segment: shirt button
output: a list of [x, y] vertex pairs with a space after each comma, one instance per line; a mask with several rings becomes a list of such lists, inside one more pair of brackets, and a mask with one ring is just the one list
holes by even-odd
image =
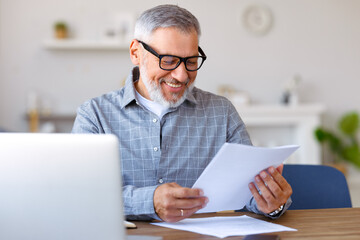
[[154, 147], [153, 149], [155, 152], [158, 151], [158, 147]]
[[162, 178], [161, 178], [157, 181], [161, 184], [164, 182]]
[[157, 119], [155, 117], [153, 120], [153, 123], [156, 123], [157, 121]]

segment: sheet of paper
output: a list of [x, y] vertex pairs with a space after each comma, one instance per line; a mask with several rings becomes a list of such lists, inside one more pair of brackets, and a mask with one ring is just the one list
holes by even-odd
[[189, 231], [201, 234], [215, 236], [220, 238], [224, 238], [230, 236], [234, 236], [256, 234], [275, 232], [286, 231], [298, 231], [295, 229], [276, 224], [260, 220], [244, 215], [243, 216], [227, 217], [194, 218], [185, 219], [176, 223], [167, 223], [163, 222], [159, 223], [151, 223], [151, 224], [163, 227], [171, 228], [181, 230]]
[[204, 195], [209, 198], [209, 202], [205, 208], [199, 210], [197, 213], [216, 212], [226, 210], [234, 210], [243, 208], [246, 204], [251, 199], [252, 195], [248, 187], [249, 183], [254, 181], [254, 177], [261, 171], [271, 166], [278, 166], [286, 160], [300, 146], [293, 145], [270, 148], [257, 147], [238, 144], [225, 143], [207, 167], [200, 176], [193, 186], [193, 188], [199, 188], [204, 191]]

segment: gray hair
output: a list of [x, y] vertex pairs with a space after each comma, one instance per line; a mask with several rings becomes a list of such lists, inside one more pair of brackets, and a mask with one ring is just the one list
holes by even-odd
[[144, 41], [149, 41], [153, 32], [159, 28], [165, 28], [174, 27], [185, 33], [189, 33], [194, 30], [195, 30], [199, 38], [201, 34], [200, 25], [196, 17], [187, 10], [176, 5], [164, 4], [166, 5], [160, 5], [153, 8], [147, 10], [141, 14], [136, 23], [135, 27], [134, 38]]

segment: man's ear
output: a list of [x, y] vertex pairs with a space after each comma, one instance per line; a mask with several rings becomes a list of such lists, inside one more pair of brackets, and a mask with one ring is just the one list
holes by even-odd
[[129, 48], [130, 52], [130, 58], [133, 64], [137, 66], [140, 64], [140, 46], [139, 42], [135, 39], [133, 39], [131, 43]]

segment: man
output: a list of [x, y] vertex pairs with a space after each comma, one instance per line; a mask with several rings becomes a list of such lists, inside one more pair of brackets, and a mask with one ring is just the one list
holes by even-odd
[[[197, 72], [207, 58], [199, 46], [200, 28], [198, 21], [189, 11], [174, 5], [161, 5], [143, 12], [136, 23], [134, 38], [130, 46], [130, 58], [135, 67], [127, 80], [124, 88], [91, 100], [80, 106], [73, 128], [73, 133], [98, 133], [115, 134], [119, 139], [123, 179], [124, 185], [123, 189], [125, 213], [128, 219], [160, 219], [170, 222], [175, 222], [190, 216], [205, 206], [209, 200], [200, 189], [190, 189], [194, 183], [222, 145], [226, 142], [245, 144], [252, 144], [243, 123], [233, 105], [225, 98], [197, 89], [194, 85]], [[282, 168], [271, 168], [255, 177], [256, 183], [251, 183], [249, 187], [254, 197], [246, 206], [248, 210], [274, 218], [280, 216], [290, 203], [291, 187], [281, 175]], [[256, 184], [261, 193], [255, 188]], [[238, 162], [241, 164], [241, 155]]]

